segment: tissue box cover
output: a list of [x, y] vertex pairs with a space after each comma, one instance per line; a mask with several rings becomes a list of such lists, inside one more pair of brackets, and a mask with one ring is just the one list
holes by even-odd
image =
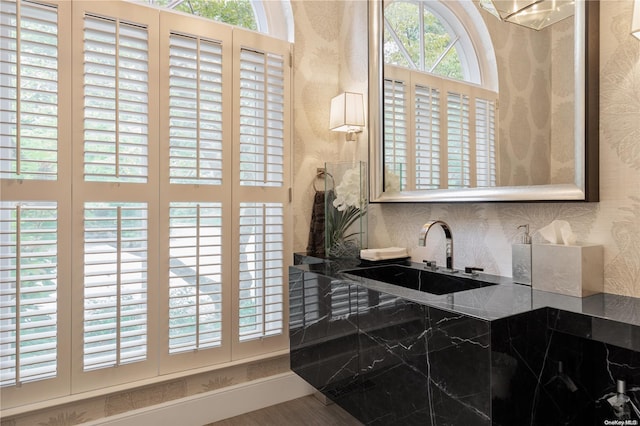
[[583, 297], [604, 292], [603, 249], [602, 245], [569, 245], [547, 244], [534, 244], [532, 250], [532, 285], [534, 289], [579, 297]]

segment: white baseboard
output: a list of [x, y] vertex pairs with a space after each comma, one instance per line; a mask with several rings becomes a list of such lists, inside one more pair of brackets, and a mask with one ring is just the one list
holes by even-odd
[[288, 372], [266, 378], [240, 384], [209, 392], [199, 394], [177, 400], [116, 415], [85, 423], [84, 425], [136, 426], [144, 425], [165, 426], [200, 426], [232, 417], [312, 394], [316, 390], [292, 372]]

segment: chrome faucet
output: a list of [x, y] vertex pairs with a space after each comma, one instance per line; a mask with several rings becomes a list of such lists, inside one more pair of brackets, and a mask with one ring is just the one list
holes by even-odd
[[438, 220], [434, 220], [426, 223], [422, 228], [420, 232], [419, 240], [418, 242], [419, 246], [426, 246], [426, 239], [429, 231], [433, 225], [438, 224], [441, 226], [445, 234], [446, 242], [446, 268], [453, 271], [453, 241], [451, 231], [448, 225], [444, 221]]

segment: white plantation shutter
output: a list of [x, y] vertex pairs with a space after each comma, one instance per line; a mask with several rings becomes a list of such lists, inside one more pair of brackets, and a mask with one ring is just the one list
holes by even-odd
[[240, 185], [255, 186], [282, 186], [284, 181], [284, 86], [285, 63], [282, 55], [241, 48], [240, 53], [240, 106]]
[[220, 346], [222, 342], [222, 304], [223, 300], [222, 287], [222, 214], [221, 203], [171, 203], [170, 212], [169, 329], [169, 352], [173, 353]]
[[124, 364], [144, 360], [147, 354], [147, 273], [148, 267], [147, 244], [148, 224], [146, 203], [85, 203], [84, 221], [84, 370], [118, 366]]
[[[0, 29], [3, 43], [0, 67], [0, 377], [2, 411], [71, 395], [77, 399], [106, 386], [132, 387], [166, 374], [221, 364], [286, 349], [287, 272], [284, 266], [292, 251], [284, 230], [290, 227], [290, 205], [286, 204], [290, 181], [290, 43], [242, 30], [239, 45], [234, 28], [126, 2], [77, 2], [46, 0], [48, 6], [29, 0], [0, 2]], [[251, 304], [241, 343], [239, 329], [240, 269], [247, 278], [243, 302]], [[257, 211], [240, 245], [240, 206]], [[236, 151], [240, 146], [260, 153], [243, 157]], [[241, 157], [250, 172], [240, 184]], [[245, 54], [245, 71], [240, 73], [240, 44]], [[240, 74], [247, 88], [240, 103]]]
[[58, 20], [57, 7], [24, 1], [1, 1], [0, 6], [0, 32], [2, 36], [2, 52], [0, 62], [0, 179], [16, 179], [57, 180], [58, 167], [57, 143], [58, 133]]
[[158, 355], [161, 375], [228, 361], [231, 353], [232, 277], [232, 213], [231, 193], [233, 93], [232, 27], [184, 15], [180, 16], [161, 10], [159, 31], [160, 145], [160, 278], [159, 304], [165, 307], [159, 314], [159, 322], [168, 332], [160, 334]]
[[462, 188], [469, 187], [471, 178], [470, 129], [469, 96], [463, 94], [452, 92], [447, 92], [447, 146], [448, 168], [448, 188]]
[[70, 333], [65, 333], [69, 328], [71, 316], [69, 306], [70, 290], [71, 168], [69, 143], [71, 138], [70, 63], [70, 3], [63, 1], [0, 0], [0, 167], [0, 394], [1, 410], [66, 395], [70, 385], [70, 369], [66, 360], [70, 358]]
[[404, 81], [393, 79], [385, 79], [384, 84], [384, 164], [388, 168], [400, 178], [400, 185], [401, 189], [406, 189], [407, 185], [407, 144], [409, 137], [409, 117], [407, 85]]
[[[385, 65], [385, 82], [384, 165], [396, 170], [409, 166], [403, 173], [403, 188], [423, 190], [446, 188], [459, 188], [481, 186], [496, 186], [497, 166], [496, 113], [497, 93], [463, 82], [456, 82], [436, 76], [403, 68]], [[414, 158], [410, 165], [406, 163], [406, 158]], [[405, 176], [410, 180], [404, 187]], [[410, 96], [405, 95], [405, 90], [410, 90]]]
[[56, 203], [45, 203], [31, 202], [25, 203], [1, 201], [0, 206], [0, 386], [17, 385], [32, 381], [55, 377], [57, 373], [57, 336], [58, 332], [57, 311], [57, 271], [58, 267], [57, 241], [58, 223]]
[[149, 90], [148, 81], [149, 76], [148, 57], [148, 36], [146, 28], [117, 19], [86, 15], [84, 19], [84, 139], [85, 143], [84, 160], [84, 172], [86, 181], [137, 182], [146, 182], [148, 173], [148, 94]]
[[440, 89], [419, 85], [414, 85], [414, 114], [416, 154], [415, 159], [416, 176], [415, 189], [440, 189], [441, 155], [440, 151], [441, 145]]
[[231, 355], [234, 359], [282, 349], [287, 345], [286, 323], [288, 276], [285, 265], [290, 254], [290, 244], [284, 230], [289, 228], [290, 216], [289, 184], [290, 180], [290, 148], [289, 129], [290, 125], [289, 92], [291, 67], [290, 44], [278, 40], [266, 38], [258, 39], [254, 34], [244, 31], [234, 31], [234, 77], [234, 101], [238, 102], [239, 108], [235, 113], [234, 158], [234, 182], [232, 198], [234, 209], [234, 239], [235, 244], [233, 270], [238, 271], [234, 285], [234, 344]]
[[476, 124], [475, 128], [476, 140], [476, 153], [477, 187], [493, 187], [497, 185], [496, 178], [496, 151], [495, 128], [496, 121], [495, 112], [495, 101], [481, 98], [476, 98]]
[[223, 104], [222, 99], [222, 47], [219, 42], [174, 33], [170, 35], [170, 177], [170, 183], [220, 185], [222, 181], [222, 148], [223, 144], [222, 117]]
[[239, 310], [239, 340], [245, 341], [283, 333], [284, 273], [284, 214], [283, 205], [276, 203], [240, 203], [240, 237]]
[[159, 243], [159, 138], [159, 54], [158, 49], [159, 11], [127, 2], [73, 2], [72, 32], [73, 36], [73, 137], [72, 152], [74, 165], [72, 178], [73, 246], [72, 256], [73, 292], [72, 309], [74, 338], [71, 345], [78, 361], [71, 364], [74, 394], [151, 377], [157, 370], [158, 353], [154, 349], [158, 343]]

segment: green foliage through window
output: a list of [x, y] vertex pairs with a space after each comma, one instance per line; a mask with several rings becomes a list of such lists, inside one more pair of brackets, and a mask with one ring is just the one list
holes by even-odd
[[[431, 73], [441, 76], [460, 80], [464, 79], [461, 62], [456, 47], [457, 39], [455, 34], [450, 34], [437, 16], [421, 3], [396, 1], [386, 6], [384, 11], [385, 27], [383, 44], [385, 64], [389, 64]], [[420, 29], [422, 24], [424, 30], [422, 35]]]
[[149, 0], [150, 3], [164, 7], [168, 7], [182, 12], [237, 26], [252, 30], [258, 30], [255, 14], [252, 6], [250, 0], [168, 0]]

